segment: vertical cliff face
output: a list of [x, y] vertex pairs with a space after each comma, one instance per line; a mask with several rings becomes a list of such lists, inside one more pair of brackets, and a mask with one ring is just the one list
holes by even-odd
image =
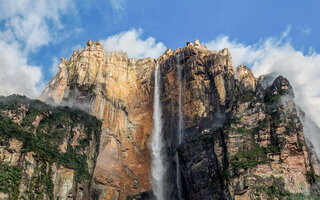
[[83, 112], [60, 107], [56, 108], [45, 104], [36, 100], [30, 100], [25, 97], [19, 96], [0, 97], [0, 195], [1, 199], [59, 199], [64, 200], [75, 199], [84, 200], [90, 198], [91, 180], [95, 166], [99, 148], [99, 141], [101, 130], [101, 122], [95, 118]]
[[[200, 45], [189, 45], [185, 48], [167, 52], [158, 59], [162, 70], [163, 86], [162, 101], [166, 115], [163, 122], [168, 148], [168, 156], [173, 169], [175, 165], [175, 153], [178, 149], [185, 199], [241, 199], [294, 198], [297, 193], [309, 194], [315, 177], [319, 174], [319, 163], [314, 153], [308, 149], [303, 134], [302, 123], [298, 117], [296, 105], [293, 100], [294, 96], [290, 83], [281, 76], [270, 82], [270, 78], [263, 76], [255, 79], [250, 69], [240, 66], [233, 70], [230, 54], [227, 49], [217, 52], [213, 52]], [[185, 125], [185, 142], [179, 146], [177, 140], [178, 98], [177, 65], [182, 66], [183, 113]], [[177, 197], [176, 188], [170, 191], [172, 199]], [[175, 173], [169, 172], [171, 177], [175, 177]], [[173, 189], [176, 185], [171, 180]]]
[[150, 153], [148, 145], [149, 139], [152, 132], [153, 96], [153, 74], [155, 66], [154, 60], [149, 58], [140, 60], [129, 59], [125, 53], [111, 53], [105, 52], [99, 42], [93, 42], [89, 41], [83, 51], [74, 52], [73, 56], [68, 60], [61, 58], [60, 71], [50, 82], [40, 98], [41, 100], [58, 104], [75, 106], [85, 110], [91, 114], [102, 120], [102, 134], [100, 140], [100, 152], [94, 174], [92, 196], [93, 199], [123, 199], [129, 194], [134, 194], [151, 189], [150, 176]]
[[[167, 195], [169, 199], [178, 199], [178, 194], [176, 166], [180, 168], [182, 193], [185, 199], [255, 199], [295, 198], [315, 192], [314, 185], [319, 172], [319, 162], [311, 147], [307, 148], [303, 133], [303, 127], [298, 115], [291, 86], [287, 79], [281, 77], [273, 78], [269, 76], [254, 77], [252, 72], [243, 65], [234, 69], [228, 49], [224, 49], [218, 52], [208, 50], [197, 41], [174, 51], [168, 50], [155, 61], [149, 58], [138, 60], [130, 59], [123, 53], [109, 53], [104, 51], [100, 43], [89, 41], [83, 51], [75, 52], [69, 60], [62, 59], [59, 72], [48, 84], [40, 99], [52, 103], [79, 107], [102, 120], [102, 134], [100, 138], [100, 151], [92, 180], [91, 199], [134, 199], [149, 198], [151, 194], [150, 171], [151, 158], [148, 144], [152, 130], [154, 75], [156, 61], [159, 65], [161, 74], [160, 97], [162, 108], [162, 120], [165, 143], [165, 156], [168, 162], [166, 182]], [[179, 130], [179, 111], [183, 118], [183, 129]], [[179, 142], [178, 131], [183, 131], [184, 138]], [[178, 71], [182, 76], [178, 79]], [[176, 165], [178, 158], [180, 164]]]

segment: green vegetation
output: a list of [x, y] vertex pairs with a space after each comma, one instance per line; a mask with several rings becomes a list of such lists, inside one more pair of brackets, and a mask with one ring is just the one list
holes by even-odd
[[[79, 152], [83, 152], [89, 148], [90, 141], [94, 139], [96, 144], [99, 144], [101, 121], [81, 111], [65, 107], [53, 107], [37, 100], [31, 100], [23, 96], [14, 95], [7, 97], [0, 97], [0, 110], [10, 110], [17, 113], [25, 111], [20, 107], [25, 104], [28, 109], [25, 117], [20, 125], [14, 122], [4, 115], [0, 115], [0, 145], [7, 145], [10, 139], [14, 138], [23, 142], [21, 153], [34, 152], [37, 160], [39, 160], [40, 171], [37, 173], [36, 177], [32, 177], [27, 195], [32, 199], [42, 199], [41, 194], [44, 192], [43, 187], [52, 200], [53, 184], [51, 178], [51, 172], [46, 172], [46, 163], [50, 164], [55, 163], [75, 170], [76, 177], [78, 182], [84, 179], [90, 180], [92, 175], [88, 172], [87, 159], [87, 155]], [[4, 165], [0, 165], [0, 191], [16, 195], [16, 191], [13, 187], [17, 187], [21, 177], [21, 169]], [[77, 126], [84, 127], [84, 137], [79, 140], [79, 145], [74, 147], [70, 145], [74, 135], [72, 129]], [[66, 138], [68, 138], [68, 145], [65, 153], [59, 152], [59, 147]], [[38, 128], [31, 125], [40, 114], [46, 116], [40, 122]], [[96, 152], [98, 152], [99, 145], [96, 145]], [[10, 173], [1, 173], [6, 171]]]
[[318, 177], [312, 169], [311, 171], [307, 171], [306, 174], [306, 178], [310, 184], [312, 184], [316, 182], [318, 180], [319, 176]]
[[[279, 138], [279, 147], [275, 144], [271, 145], [267, 147], [261, 147], [256, 141], [255, 135], [259, 133], [259, 131], [265, 129], [270, 125], [274, 125], [272, 123], [280, 123], [280, 112], [276, 111], [270, 115], [268, 113], [266, 116], [259, 124], [256, 128], [252, 129], [248, 129], [244, 127], [230, 128], [237, 133], [247, 134], [251, 134], [251, 141], [252, 147], [245, 151], [241, 151], [234, 155], [230, 158], [230, 162], [236, 174], [238, 173], [240, 169], [247, 169], [252, 168], [260, 164], [265, 164], [269, 162], [269, 158], [267, 156], [268, 153], [275, 153], [279, 152], [279, 148], [283, 147], [287, 143], [283, 138]], [[227, 128], [229, 128], [231, 123], [227, 123]]]
[[268, 105], [270, 105], [278, 103], [281, 98], [285, 93], [285, 91], [283, 90], [279, 90], [277, 93], [273, 94], [267, 93], [264, 98], [264, 103]]
[[289, 120], [291, 121], [287, 122], [286, 127], [286, 131], [284, 132], [288, 135], [291, 133], [295, 132], [296, 128], [296, 124], [292, 121], [294, 120]]
[[[262, 193], [266, 195], [267, 196], [267, 200], [272, 200], [276, 199], [281, 200], [320, 200], [320, 197], [318, 196], [312, 196], [301, 194], [294, 194], [289, 192], [285, 190], [280, 189], [273, 185], [272, 186], [266, 187], [258, 187], [256, 190], [256, 196], [260, 196], [259, 195], [258, 193]], [[259, 199], [259, 197], [256, 198]]]
[[205, 145], [213, 143], [213, 135], [210, 133], [203, 133], [205, 134], [200, 134], [202, 135], [192, 137], [187, 141], [188, 145], [197, 146], [200, 144], [204, 144]]
[[239, 96], [238, 98], [240, 102], [258, 102], [259, 100], [259, 99], [255, 93], [253, 91], [249, 90], [247, 91], [242, 91]]
[[49, 199], [52, 200], [53, 198], [53, 188], [54, 186], [52, 181], [51, 178], [52, 175], [51, 168], [48, 174], [46, 174], [46, 164], [44, 164], [40, 166], [40, 170], [37, 165], [32, 176], [28, 181], [29, 183], [27, 188], [24, 192], [23, 196], [27, 196], [29, 200], [30, 199], [33, 199], [40, 200], [44, 199], [44, 194], [48, 195]]
[[6, 193], [10, 195], [10, 200], [13, 199], [17, 199], [19, 194], [19, 183], [22, 176], [21, 168], [16, 167], [12, 166], [9, 166], [0, 162], [0, 192]]
[[225, 167], [222, 172], [222, 176], [223, 180], [228, 180], [232, 177], [231, 174], [231, 173], [228, 167]]
[[228, 130], [232, 129], [231, 126], [232, 124], [236, 125], [237, 124], [241, 124], [241, 122], [239, 118], [235, 116], [231, 116], [229, 120], [225, 121], [223, 126], [222, 129], [230, 129]]
[[77, 153], [74, 148], [69, 145], [67, 149], [66, 153], [62, 153], [58, 150], [58, 146], [49, 140], [48, 135], [44, 134], [40, 134], [34, 135], [34, 134], [23, 129], [18, 125], [14, 123], [9, 119], [2, 116], [0, 116], [0, 138], [6, 140], [10, 138], [15, 138], [23, 142], [22, 152], [26, 152], [33, 151], [38, 157], [41, 161], [51, 163], [56, 162], [65, 166], [76, 170], [78, 180], [80, 181], [84, 178], [90, 178], [87, 165], [86, 159], [86, 155], [81, 155]]
[[52, 199], [53, 199], [53, 191], [54, 185], [52, 181], [51, 177], [45, 174], [42, 174], [40, 177], [40, 181], [41, 185], [44, 185], [45, 186], [48, 193], [46, 194], [49, 194], [49, 198]]
[[231, 158], [230, 162], [234, 169], [236, 173], [237, 172], [241, 169], [246, 169], [254, 167], [260, 164], [264, 164], [268, 162], [267, 153], [267, 148], [261, 147], [259, 145], [255, 144], [252, 148], [246, 151], [241, 151], [236, 154], [233, 156]]
[[266, 95], [264, 98], [264, 103], [268, 105], [271, 105], [277, 103], [283, 95], [279, 93], [272, 95]]
[[271, 121], [274, 127], [278, 127], [281, 121], [281, 114], [282, 110], [281, 112], [278, 108], [277, 110], [270, 113]]

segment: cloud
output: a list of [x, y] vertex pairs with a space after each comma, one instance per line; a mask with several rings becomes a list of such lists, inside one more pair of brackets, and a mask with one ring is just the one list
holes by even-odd
[[[296, 103], [315, 121], [318, 126], [320, 126], [320, 76], [320, 54], [314, 51], [311, 51], [306, 54], [294, 48], [290, 42], [286, 39], [290, 29], [289, 29], [278, 38], [268, 38], [259, 41], [251, 45], [246, 45], [235, 40], [230, 40], [230, 38], [226, 36], [220, 36], [210, 42], [206, 43], [206, 45], [209, 49], [218, 50], [226, 47], [230, 50], [234, 65], [247, 64], [253, 71], [256, 76], [273, 72], [279, 75], [285, 76], [291, 83], [294, 89]], [[315, 139], [315, 134], [307, 131], [306, 135], [311, 141]], [[320, 143], [315, 145], [318, 155], [320, 155]], [[320, 136], [318, 131], [316, 138]]]
[[136, 59], [148, 57], [155, 58], [159, 56], [167, 49], [165, 45], [161, 42], [156, 43], [156, 42], [155, 38], [151, 37], [149, 37], [145, 40], [141, 39], [142, 33], [142, 29], [136, 30], [137, 29], [133, 29], [126, 32], [121, 32], [118, 34], [109, 37], [105, 40], [102, 40], [104, 48], [107, 51], [121, 51], [126, 52], [129, 57], [138, 58]]
[[24, 94], [30, 97], [35, 97], [39, 95], [44, 86], [42, 70], [40, 66], [32, 66], [28, 64], [28, 57], [31, 52], [36, 52], [42, 47], [54, 42], [57, 32], [63, 29], [64, 27], [60, 20], [60, 15], [70, 10], [73, 6], [72, 0], [59, 0], [55, 1], [45, 0], [0, 0], [0, 23], [3, 24], [3, 30], [0, 30], [0, 68], [1, 72], [0, 79], [0, 95], [8, 95], [14, 93]]
[[13, 43], [9, 44], [4, 42], [0, 40], [0, 62], [1, 60], [0, 67], [1, 71], [0, 76], [0, 95], [7, 95], [15, 93], [22, 94], [32, 97], [39, 95], [40, 90], [44, 87], [42, 80], [42, 72], [40, 67], [36, 66], [31, 66], [27, 64], [27, 60], [26, 58], [19, 49], [18, 43]]
[[55, 75], [59, 70], [59, 66], [58, 68], [59, 63], [59, 59], [57, 57], [53, 57], [52, 61], [52, 65], [50, 71], [52, 75]]
[[123, 10], [126, 2], [126, 0], [109, 0], [113, 10], [120, 11], [118, 10]]
[[34, 51], [38, 48], [44, 45], [48, 45], [52, 40], [52, 31], [61, 30], [63, 27], [59, 16], [67, 11], [73, 5], [71, 0], [58, 0], [54, 1], [46, 0], [0, 0], [0, 20], [4, 21], [5, 25], [5, 29], [13, 35], [15, 39], [25, 44], [25, 51]]
[[301, 28], [301, 32], [305, 35], [310, 35], [311, 31], [311, 29], [309, 28]]

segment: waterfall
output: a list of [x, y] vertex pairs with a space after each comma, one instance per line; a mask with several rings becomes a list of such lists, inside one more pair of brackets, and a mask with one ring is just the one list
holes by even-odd
[[[184, 137], [183, 125], [183, 121], [182, 102], [182, 69], [179, 63], [179, 58], [180, 54], [178, 52], [177, 59], [177, 65], [178, 83], [179, 96], [178, 103], [178, 126], [178, 144], [179, 146], [182, 142]], [[179, 200], [183, 199], [182, 190], [181, 178], [180, 169], [180, 165], [178, 156], [178, 152], [176, 152], [176, 182], [178, 190], [178, 196]]]
[[179, 95], [178, 104], [179, 102], [178, 110], [179, 114], [178, 129], [178, 144], [181, 144], [183, 140], [184, 136], [183, 125], [183, 120], [182, 103], [182, 69], [178, 61], [177, 72], [178, 70], [178, 85]]
[[152, 155], [152, 186], [154, 194], [157, 200], [162, 200], [166, 199], [165, 194], [165, 182], [164, 184], [166, 168], [164, 156], [163, 152], [164, 148], [164, 139], [162, 133], [162, 123], [161, 119], [162, 113], [160, 99], [160, 68], [157, 62], [156, 68], [154, 74], [155, 79], [154, 94], [153, 117], [153, 121], [154, 123], [153, 128], [153, 132], [151, 145]]

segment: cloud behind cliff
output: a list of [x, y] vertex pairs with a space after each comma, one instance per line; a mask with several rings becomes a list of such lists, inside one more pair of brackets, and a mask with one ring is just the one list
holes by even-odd
[[[311, 50], [307, 53], [294, 48], [289, 39], [288, 36], [290, 29], [288, 29], [280, 36], [263, 39], [251, 45], [246, 45], [235, 40], [231, 40], [228, 36], [220, 36], [206, 44], [209, 49], [218, 50], [226, 47], [230, 50], [234, 66], [245, 64], [251, 68], [256, 76], [273, 72], [279, 75], [282, 75], [289, 80], [294, 89], [296, 103], [315, 121], [318, 126], [320, 126], [320, 76], [320, 54]], [[312, 140], [320, 138], [320, 132], [306, 132], [308, 138]], [[319, 156], [320, 154], [320, 142], [316, 147]]]
[[147, 57], [156, 58], [159, 56], [167, 49], [165, 45], [161, 42], [156, 42], [156, 39], [153, 37], [149, 37], [144, 40], [142, 38], [142, 29], [133, 29], [125, 32], [121, 32], [118, 34], [111, 36], [104, 40], [102, 40], [103, 44], [105, 50], [110, 51], [121, 51], [126, 52], [129, 57], [136, 58], [138, 59]]

